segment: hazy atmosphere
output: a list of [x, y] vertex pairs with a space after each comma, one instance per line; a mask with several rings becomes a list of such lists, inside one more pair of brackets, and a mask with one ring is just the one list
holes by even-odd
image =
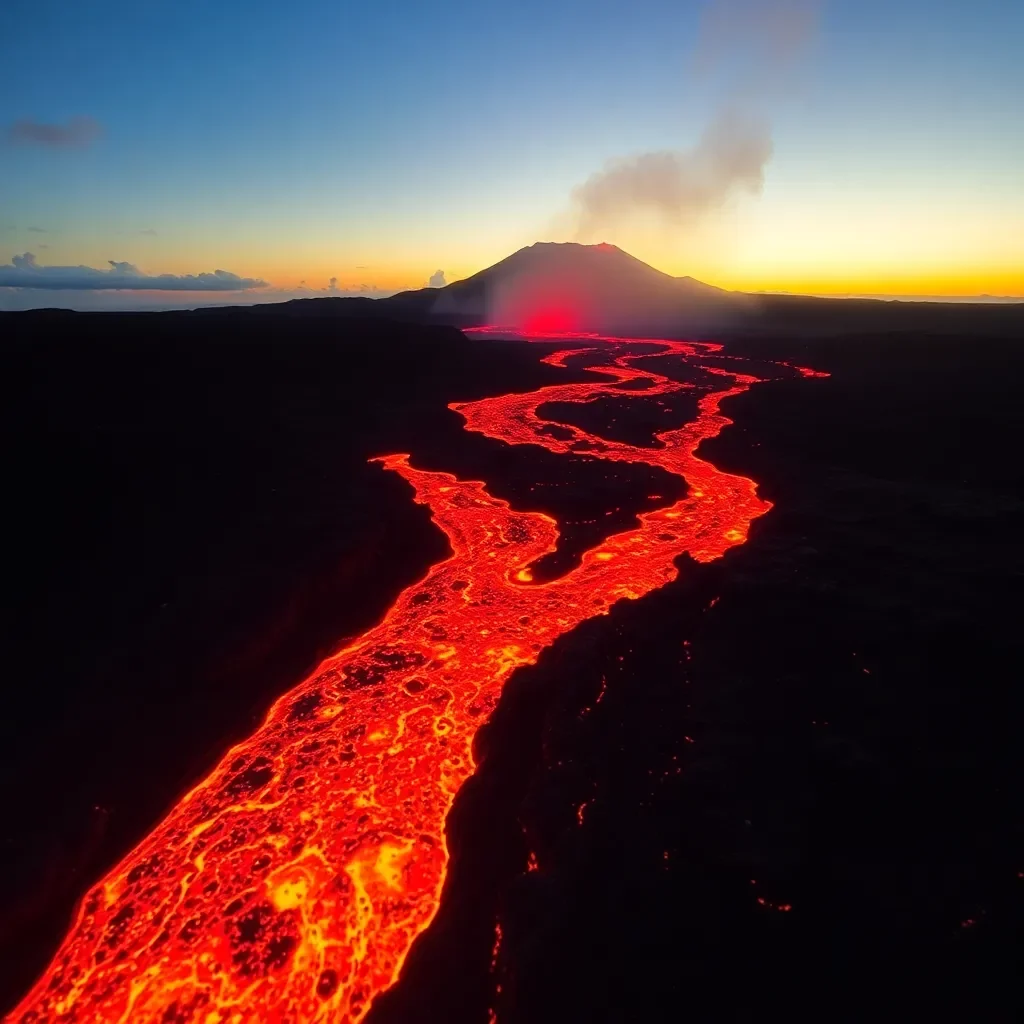
[[8, 10], [0, 47], [0, 308], [58, 305], [79, 308], [133, 308], [276, 300], [300, 295], [378, 295], [466, 277], [536, 239], [613, 242], [661, 270], [740, 290], [914, 296], [1024, 296], [1024, 63], [1024, 12], [1018, 5], [834, 0], [719, 0], [709, 5], [679, 2], [470, 4], [287, 5], [195, 2], [85, 5], [44, 1]]

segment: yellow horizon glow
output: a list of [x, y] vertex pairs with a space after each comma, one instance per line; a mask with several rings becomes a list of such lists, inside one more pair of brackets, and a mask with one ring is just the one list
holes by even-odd
[[768, 278], [753, 278], [725, 276], [710, 283], [735, 291], [834, 296], [923, 297], [950, 298], [991, 297], [1024, 299], [1024, 273], [1001, 269], [988, 273], [973, 271], [927, 274], [908, 272], [883, 276], [871, 273], [845, 276], [840, 274], [815, 272]]
[[[674, 276], [688, 276], [729, 290], [817, 295], [961, 298], [988, 296], [1024, 299], [1024, 234], [1019, 217], [980, 218], [965, 227], [963, 218], [938, 224], [920, 210], [888, 223], [878, 215], [858, 219], [821, 210], [802, 209], [786, 218], [761, 211], [737, 224], [726, 221], [686, 234], [683, 241], [661, 230], [609, 232], [607, 240], [659, 270]], [[416, 251], [423, 243], [393, 248], [381, 243], [371, 246], [349, 239], [345, 243], [287, 244], [268, 237], [248, 246], [237, 240], [215, 242], [204, 238], [114, 240], [78, 237], [53, 246], [38, 262], [50, 265], [85, 265], [102, 268], [110, 255], [136, 263], [145, 273], [195, 274], [219, 269], [268, 282], [270, 291], [326, 289], [332, 276], [341, 291], [358, 291], [363, 288], [389, 292], [423, 288], [434, 271], [443, 268], [448, 283], [465, 279], [497, 262], [526, 243], [519, 239], [444, 240], [427, 255]]]
[[[929, 296], [957, 298], [983, 296], [1024, 298], [1024, 264], [958, 267], [915, 268], [911, 267], [861, 267], [848, 269], [823, 262], [817, 266], [755, 269], [731, 268], [715, 263], [702, 267], [648, 258], [632, 253], [655, 268], [676, 277], [690, 276], [709, 284], [735, 291], [827, 295]], [[355, 289], [365, 285], [382, 290], [399, 291], [424, 287], [431, 274], [440, 267], [445, 270], [447, 283], [463, 280], [487, 268], [493, 263], [446, 268], [441, 260], [436, 264], [377, 266], [360, 277], [351, 273], [347, 279], [331, 270], [329, 264], [300, 274], [283, 268], [262, 275], [254, 267], [243, 275], [263, 277], [274, 289], [289, 290], [297, 288], [304, 279], [309, 288], [326, 288], [330, 277], [337, 277], [339, 289]]]

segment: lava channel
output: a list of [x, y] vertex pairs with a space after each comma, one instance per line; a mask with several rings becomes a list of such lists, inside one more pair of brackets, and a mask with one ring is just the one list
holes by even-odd
[[760, 378], [705, 365], [722, 387], [702, 394], [694, 421], [656, 435], [656, 447], [633, 447], [566, 426], [555, 439], [535, 410], [545, 402], [584, 402], [631, 393], [616, 385], [636, 381], [644, 398], [692, 387], [642, 369], [645, 355], [673, 355], [692, 364], [721, 350], [718, 345], [571, 335], [594, 344], [547, 355], [550, 365], [591, 367], [596, 380], [452, 405], [469, 429], [511, 444], [538, 444], [554, 452], [659, 466], [687, 480], [686, 498], [638, 516], [639, 524], [585, 552], [579, 566], [552, 582], [532, 583], [531, 564], [556, 549], [557, 522], [545, 514], [519, 512], [489, 494], [484, 483], [417, 469], [403, 453], [379, 459], [384, 468], [403, 476], [448, 538], [453, 553], [400, 595], [380, 623], [323, 663], [310, 677], [276, 701], [255, 733], [229, 750], [207, 778], [184, 796], [157, 827], [86, 893], [53, 960], [8, 1019], [20, 1022], [160, 1022], [164, 1024], [293, 1024], [360, 1021], [375, 997], [395, 983], [410, 947], [437, 911], [446, 869], [445, 819], [460, 788], [474, 770], [471, 740], [496, 706], [505, 681], [560, 636], [623, 599], [637, 599], [677, 578], [676, 559], [685, 553], [704, 563], [745, 541], [750, 522], [770, 509], [749, 478], [721, 472], [694, 452], [730, 422], [720, 411], [721, 401], [744, 391]]

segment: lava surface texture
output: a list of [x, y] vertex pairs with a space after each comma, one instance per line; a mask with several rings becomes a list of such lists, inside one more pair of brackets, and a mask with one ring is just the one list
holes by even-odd
[[[557, 523], [545, 514], [519, 512], [489, 494], [484, 483], [417, 469], [403, 453], [378, 460], [407, 481], [449, 539], [452, 554], [399, 596], [380, 623], [323, 663], [310, 677], [276, 701], [254, 735], [230, 749], [209, 776], [179, 801], [150, 835], [87, 892], [53, 961], [10, 1018], [20, 1022], [262, 1022], [353, 1022], [365, 1017], [375, 996], [394, 985], [413, 941], [428, 927], [438, 908], [447, 862], [444, 824], [457, 792], [474, 770], [473, 736], [496, 706], [504, 684], [518, 667], [533, 663], [552, 641], [621, 600], [640, 598], [675, 578], [680, 555], [707, 562], [745, 541], [751, 521], [769, 511], [752, 480], [720, 471], [695, 455], [699, 445], [729, 424], [719, 405], [761, 379], [722, 368], [720, 345], [573, 335], [548, 363], [592, 369], [595, 380], [453, 405], [469, 429], [510, 444], [543, 446], [551, 451], [657, 466], [684, 478], [689, 490], [681, 501], [638, 515], [638, 525], [586, 551], [579, 565], [558, 579], [534, 583], [531, 566], [556, 548]], [[572, 426], [553, 427], [536, 413], [545, 402], [585, 403], [635, 392], [647, 399], [685, 389], [701, 391], [696, 418], [682, 427], [658, 433], [650, 448], [609, 441]], [[681, 383], [643, 368], [650, 356], [673, 357], [722, 385]]]

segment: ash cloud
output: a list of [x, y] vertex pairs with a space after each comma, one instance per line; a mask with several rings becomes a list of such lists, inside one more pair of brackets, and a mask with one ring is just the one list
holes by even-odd
[[761, 193], [765, 168], [774, 150], [770, 132], [765, 124], [734, 112], [722, 112], [708, 125], [697, 144], [691, 150], [651, 152], [611, 163], [574, 190], [573, 199], [579, 213], [579, 231], [588, 237], [602, 227], [640, 209], [654, 212], [669, 222], [678, 222], [723, 204], [736, 192]]
[[636, 213], [652, 213], [670, 226], [692, 220], [725, 204], [737, 194], [760, 195], [773, 149], [770, 123], [761, 107], [804, 56], [816, 34], [818, 11], [817, 0], [711, 0], [702, 13], [696, 46], [690, 62], [692, 76], [716, 87], [724, 96], [695, 145], [688, 148], [648, 152], [613, 160], [572, 191], [572, 206], [579, 238], [586, 239]]
[[66, 124], [43, 123], [29, 119], [19, 120], [12, 125], [9, 131], [9, 137], [12, 142], [24, 145], [35, 145], [53, 148], [83, 148], [88, 146], [103, 134], [102, 126], [95, 119], [85, 116], [72, 117]]
[[441, 288], [445, 287], [447, 283], [444, 271], [439, 269], [432, 274], [428, 280], [427, 287], [432, 288]]
[[233, 273], [221, 270], [193, 275], [148, 275], [129, 262], [108, 261], [110, 269], [102, 270], [85, 266], [45, 266], [38, 264], [34, 253], [28, 252], [13, 257], [10, 264], [0, 266], [0, 288], [11, 288], [80, 291], [124, 290], [130, 291], [203, 292], [244, 291], [266, 287], [266, 282], [258, 279], [243, 278]]

